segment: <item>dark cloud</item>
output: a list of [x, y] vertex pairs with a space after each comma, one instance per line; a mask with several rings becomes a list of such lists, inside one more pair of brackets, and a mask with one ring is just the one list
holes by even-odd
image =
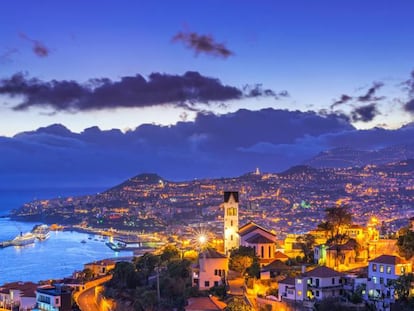
[[414, 69], [411, 73], [410, 78], [402, 83], [403, 87], [403, 91], [404, 90], [408, 91], [410, 97], [414, 97]]
[[366, 93], [366, 94], [354, 97], [346, 94], [342, 94], [339, 100], [337, 100], [329, 107], [332, 109], [337, 106], [340, 105], [348, 103], [353, 101], [356, 102], [364, 103], [383, 100], [386, 97], [382, 96], [375, 96], [376, 92], [385, 85], [381, 82], [374, 82], [372, 87], [370, 87]]
[[263, 84], [256, 84], [254, 85], [244, 85], [242, 89], [244, 93], [245, 93], [247, 97], [265, 97], [263, 96], [270, 97], [274, 97], [275, 99], [279, 99], [282, 97], [288, 97], [291, 95], [285, 90], [281, 91], [277, 93], [274, 91], [270, 89], [264, 89], [262, 85]]
[[335, 107], [336, 106], [347, 103], [348, 102], [354, 98], [348, 95], [344, 94], [342, 95], [341, 95], [340, 99], [336, 101], [331, 105], [331, 109]]
[[414, 114], [414, 98], [409, 101], [403, 106], [405, 111], [409, 112], [413, 114]]
[[351, 117], [354, 122], [358, 121], [367, 122], [372, 121], [375, 117], [377, 115], [380, 113], [375, 103], [373, 103], [368, 105], [355, 108], [351, 113]]
[[218, 57], [226, 58], [235, 54], [230, 50], [222, 43], [217, 43], [214, 38], [210, 35], [201, 35], [194, 32], [183, 32], [179, 31], [172, 39], [173, 42], [182, 42], [188, 48], [194, 51], [197, 56], [200, 53], [204, 53], [210, 55]]
[[385, 99], [386, 98], [382, 96], [380, 97], [376, 97], [375, 94], [378, 90], [384, 86], [384, 83], [380, 82], [374, 82], [372, 87], [368, 89], [367, 93], [365, 95], [359, 96], [357, 97], [357, 101], [362, 102], [366, 102], [377, 101]]
[[11, 78], [0, 80], [0, 94], [16, 97], [23, 98], [21, 102], [12, 109], [19, 110], [25, 110], [31, 107], [49, 107], [56, 111], [80, 111], [106, 109], [122, 107], [145, 107], [159, 105], [173, 105], [191, 110], [199, 111], [193, 106], [198, 103], [206, 104], [222, 102], [250, 97], [270, 96], [274, 97], [287, 96], [287, 92], [283, 91], [279, 93], [257, 86], [245, 91], [236, 87], [224, 85], [217, 79], [203, 76], [197, 72], [187, 72], [182, 75], [173, 75], [157, 73], [153, 73], [146, 79], [140, 75], [123, 77], [118, 81], [113, 81], [105, 78], [99, 79], [93, 79], [83, 84], [73, 81], [61, 80], [43, 81], [36, 78], [29, 78], [21, 73], [15, 74]]
[[307, 112], [267, 109], [252, 111], [243, 109], [230, 114], [218, 115], [210, 113], [199, 113], [194, 121], [185, 121], [169, 126], [145, 124], [124, 133], [117, 129], [103, 131], [96, 127], [87, 128], [80, 134], [74, 133], [61, 125], [54, 125], [29, 132], [21, 133], [12, 138], [0, 137], [0, 186], [67, 185], [93, 185], [98, 181], [109, 186], [142, 172], [156, 172], [168, 179], [188, 179], [208, 177], [237, 176], [259, 167], [265, 172], [278, 172], [311, 158], [323, 151], [339, 147], [350, 146], [362, 150], [374, 150], [400, 144], [411, 144], [414, 133], [414, 124], [397, 130], [372, 129], [368, 130], [357, 130], [344, 118], [335, 114], [319, 115], [313, 112]]
[[39, 57], [43, 58], [49, 56], [50, 52], [50, 49], [47, 47], [41, 42], [37, 40], [32, 39], [24, 33], [21, 33], [19, 34], [20, 38], [21, 38], [31, 43], [32, 45], [32, 49], [33, 53]]

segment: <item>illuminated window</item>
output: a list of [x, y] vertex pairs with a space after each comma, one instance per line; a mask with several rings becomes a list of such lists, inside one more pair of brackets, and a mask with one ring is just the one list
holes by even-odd
[[302, 295], [302, 291], [300, 289], [298, 292], [298, 296], [301, 296]]
[[379, 270], [382, 274], [384, 271], [384, 265], [380, 265], [379, 268]]
[[391, 274], [391, 266], [387, 266], [386, 271], [387, 274]]
[[297, 284], [302, 284], [302, 280], [301, 279], [297, 279]]
[[400, 270], [402, 275], [403, 274], [405, 273], [405, 268], [403, 265]]
[[373, 276], [375, 277], [372, 277], [373, 283], [376, 284], [377, 284], [378, 280], [377, 281], [377, 277]]
[[372, 271], [375, 272], [377, 271], [377, 265], [376, 264], [372, 264]]

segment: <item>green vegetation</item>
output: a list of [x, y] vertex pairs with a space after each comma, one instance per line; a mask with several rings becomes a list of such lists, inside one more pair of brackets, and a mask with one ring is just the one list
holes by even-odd
[[254, 310], [244, 301], [244, 299], [238, 297], [234, 297], [233, 300], [228, 303], [226, 310], [229, 311], [250, 311]]
[[[133, 262], [121, 262], [117, 263], [113, 272], [113, 278], [106, 285], [106, 295], [118, 301], [126, 301], [133, 302], [134, 309], [138, 311], [149, 311], [156, 310], [159, 306], [163, 309], [182, 309], [188, 296], [191, 291], [191, 286], [190, 261], [179, 258], [179, 251], [174, 247], [167, 247], [160, 256], [147, 253], [140, 257], [134, 258]], [[158, 285], [160, 299], [158, 299]]]
[[403, 228], [400, 232], [400, 237], [399, 235], [397, 243], [399, 255], [405, 258], [405, 259], [409, 259], [413, 257], [414, 255], [414, 232], [410, 230], [407, 228]]
[[306, 234], [302, 236], [298, 236], [296, 240], [300, 246], [301, 249], [304, 256], [303, 261], [307, 263], [313, 263], [314, 258], [314, 254], [315, 238], [312, 234]]
[[256, 277], [256, 278], [260, 277], [260, 270], [259, 259], [255, 253], [254, 248], [245, 246], [241, 246], [238, 248], [232, 250], [230, 254], [229, 269], [238, 272], [243, 276], [247, 273], [251, 277]]

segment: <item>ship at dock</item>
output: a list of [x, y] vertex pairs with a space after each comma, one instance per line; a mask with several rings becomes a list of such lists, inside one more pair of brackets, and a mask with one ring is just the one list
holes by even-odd
[[36, 237], [33, 233], [29, 232], [23, 234], [21, 231], [20, 235], [19, 235], [12, 240], [10, 241], [11, 245], [16, 246], [23, 246], [33, 244], [35, 243]]
[[46, 225], [37, 225], [33, 228], [32, 232], [38, 240], [43, 241], [49, 238], [50, 236], [50, 230], [48, 226]]

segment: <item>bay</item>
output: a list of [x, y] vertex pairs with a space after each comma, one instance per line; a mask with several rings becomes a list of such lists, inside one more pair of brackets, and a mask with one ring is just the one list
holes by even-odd
[[[19, 281], [30, 281], [37, 282], [41, 280], [57, 279], [69, 276], [76, 270], [82, 270], [84, 264], [90, 262], [107, 258], [112, 258], [122, 256], [132, 256], [132, 252], [114, 252], [106, 246], [103, 237], [83, 233], [66, 231], [58, 231], [56, 232], [51, 232], [50, 238], [44, 241], [37, 241], [33, 244], [22, 247], [14, 247], [0, 248], [0, 285], [5, 283]], [[0, 215], [5, 215], [9, 213], [11, 209], [17, 208], [23, 203], [35, 198], [44, 199], [48, 199], [62, 196], [87, 194], [94, 193], [84, 189], [49, 189], [35, 191], [25, 190], [0, 190]], [[36, 223], [21, 222], [13, 221], [6, 217], [0, 218], [0, 241], [12, 239], [21, 232], [27, 232], [31, 230]], [[81, 241], [86, 241], [86, 243], [81, 243]]]

